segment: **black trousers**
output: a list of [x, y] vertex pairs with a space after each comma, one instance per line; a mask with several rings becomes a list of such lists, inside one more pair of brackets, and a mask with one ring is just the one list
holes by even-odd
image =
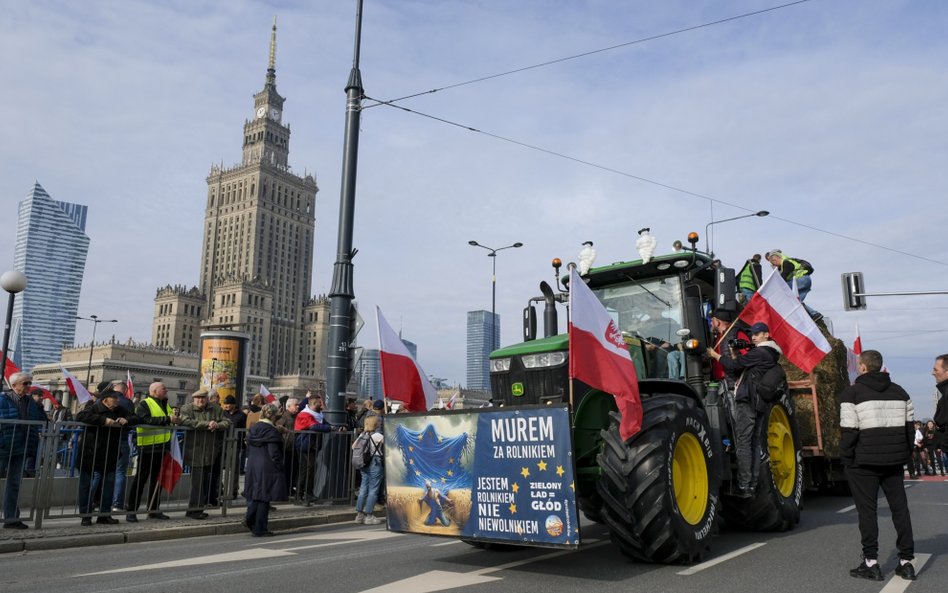
[[910, 560], [914, 559], [914, 537], [903, 478], [903, 466], [852, 466], [845, 469], [858, 515], [858, 521], [864, 557], [868, 559], [878, 559], [878, 528], [877, 505], [879, 488], [881, 487], [889, 505], [897, 537], [896, 543], [899, 559]]
[[211, 496], [211, 486], [214, 473], [213, 466], [191, 466], [190, 482], [189, 503], [188, 508], [189, 512], [199, 512], [206, 508]]
[[132, 479], [128, 496], [128, 504], [127, 511], [133, 514], [137, 510], [148, 485], [146, 502], [148, 512], [155, 512], [159, 509], [160, 498], [158, 479], [166, 447], [162, 445], [153, 445], [139, 448], [137, 472]]

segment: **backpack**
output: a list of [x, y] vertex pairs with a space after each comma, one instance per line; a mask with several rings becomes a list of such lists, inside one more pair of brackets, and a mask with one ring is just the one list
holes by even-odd
[[378, 451], [378, 446], [371, 437], [373, 433], [363, 432], [356, 439], [352, 447], [352, 456], [351, 458], [353, 469], [360, 470], [369, 466], [372, 460], [372, 456]]
[[814, 273], [814, 269], [812, 265], [808, 261], [798, 258], [792, 258], [797, 262], [806, 270], [807, 275], [811, 275]]
[[774, 366], [765, 371], [757, 377], [756, 386], [757, 395], [765, 402], [769, 404], [779, 401], [788, 391], [788, 385], [785, 371], [781, 365], [775, 364]]

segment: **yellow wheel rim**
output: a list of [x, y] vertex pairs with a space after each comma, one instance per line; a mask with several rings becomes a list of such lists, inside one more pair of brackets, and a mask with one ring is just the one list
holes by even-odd
[[773, 406], [769, 417], [768, 428], [768, 445], [770, 457], [771, 471], [776, 486], [782, 497], [788, 497], [792, 495], [795, 486], [797, 463], [795, 447], [789, 419], [785, 410], [779, 406]]
[[675, 445], [673, 455], [673, 474], [672, 478], [675, 499], [680, 513], [685, 521], [692, 525], [697, 525], [706, 513], [709, 489], [707, 463], [701, 445], [695, 436], [690, 433], [684, 433], [678, 439]]

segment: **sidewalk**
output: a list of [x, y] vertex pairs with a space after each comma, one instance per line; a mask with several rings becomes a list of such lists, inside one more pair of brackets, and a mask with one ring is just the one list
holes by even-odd
[[[40, 550], [56, 550], [68, 548], [154, 541], [191, 537], [240, 533], [248, 533], [241, 523], [246, 508], [242, 506], [229, 507], [226, 517], [222, 516], [220, 509], [207, 509], [210, 516], [205, 520], [197, 520], [184, 517], [184, 511], [166, 511], [171, 520], [156, 520], [147, 518], [147, 514], [139, 513], [139, 523], [127, 523], [123, 514], [113, 514], [121, 523], [114, 525], [94, 524], [88, 527], [81, 526], [79, 518], [56, 518], [44, 519], [42, 529], [36, 531], [31, 524], [28, 530], [0, 529], [0, 554], [7, 553]], [[303, 527], [353, 521], [356, 513], [354, 507], [347, 505], [320, 505], [305, 507], [286, 504], [276, 504], [277, 510], [270, 513], [269, 528], [277, 532]]]

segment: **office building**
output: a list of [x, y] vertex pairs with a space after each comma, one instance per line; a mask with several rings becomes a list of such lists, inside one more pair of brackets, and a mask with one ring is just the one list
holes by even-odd
[[491, 351], [499, 347], [500, 333], [500, 316], [484, 310], [467, 312], [467, 389], [478, 391], [490, 391], [489, 368], [489, 356]]
[[10, 357], [25, 371], [38, 364], [58, 361], [64, 345], [69, 348], [74, 342], [79, 299], [90, 239], [85, 233], [87, 206], [54, 200], [37, 181], [26, 198], [19, 205], [13, 268], [24, 273], [28, 281], [27, 287], [15, 300], [11, 333]]

